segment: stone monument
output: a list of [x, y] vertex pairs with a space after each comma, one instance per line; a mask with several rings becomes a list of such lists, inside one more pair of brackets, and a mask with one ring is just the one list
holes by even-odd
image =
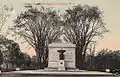
[[75, 45], [70, 43], [53, 43], [49, 45], [49, 51], [48, 64], [48, 68], [53, 69], [64, 70], [73, 69], [77, 68], [75, 66]]

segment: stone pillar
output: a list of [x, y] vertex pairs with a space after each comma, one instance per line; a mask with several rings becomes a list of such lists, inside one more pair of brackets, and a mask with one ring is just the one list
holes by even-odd
[[59, 62], [58, 66], [58, 70], [65, 70], [65, 65], [64, 61], [65, 63], [64, 58], [64, 54], [65, 50], [58, 50], [59, 54], [59, 60], [58, 64]]

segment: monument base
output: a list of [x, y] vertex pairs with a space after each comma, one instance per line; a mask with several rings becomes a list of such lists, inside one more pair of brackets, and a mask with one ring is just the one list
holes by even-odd
[[59, 60], [58, 69], [59, 70], [65, 70], [64, 60]]

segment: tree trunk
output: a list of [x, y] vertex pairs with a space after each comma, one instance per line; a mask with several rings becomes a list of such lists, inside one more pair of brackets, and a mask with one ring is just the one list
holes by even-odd
[[45, 57], [44, 61], [45, 67], [48, 67], [48, 53], [49, 51], [47, 46], [45, 51], [46, 51], [44, 58]]
[[36, 55], [38, 60], [38, 66], [37, 64], [38, 69], [43, 69], [44, 67], [44, 46], [37, 45], [35, 51], [36, 51]]
[[41, 58], [41, 54], [39, 50], [38, 49], [34, 50], [36, 51], [37, 61], [38, 59], [37, 68], [40, 69], [41, 67], [41, 63], [42, 65]]
[[85, 69], [85, 56], [81, 53], [83, 52], [82, 48], [79, 47], [81, 46], [76, 46], [76, 67], [82, 70]]

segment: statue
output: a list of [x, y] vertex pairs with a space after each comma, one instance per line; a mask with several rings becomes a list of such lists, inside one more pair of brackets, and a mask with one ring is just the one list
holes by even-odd
[[66, 51], [64, 50], [58, 50], [59, 54], [59, 58], [60, 60], [64, 60], [64, 54], [62, 54]]

